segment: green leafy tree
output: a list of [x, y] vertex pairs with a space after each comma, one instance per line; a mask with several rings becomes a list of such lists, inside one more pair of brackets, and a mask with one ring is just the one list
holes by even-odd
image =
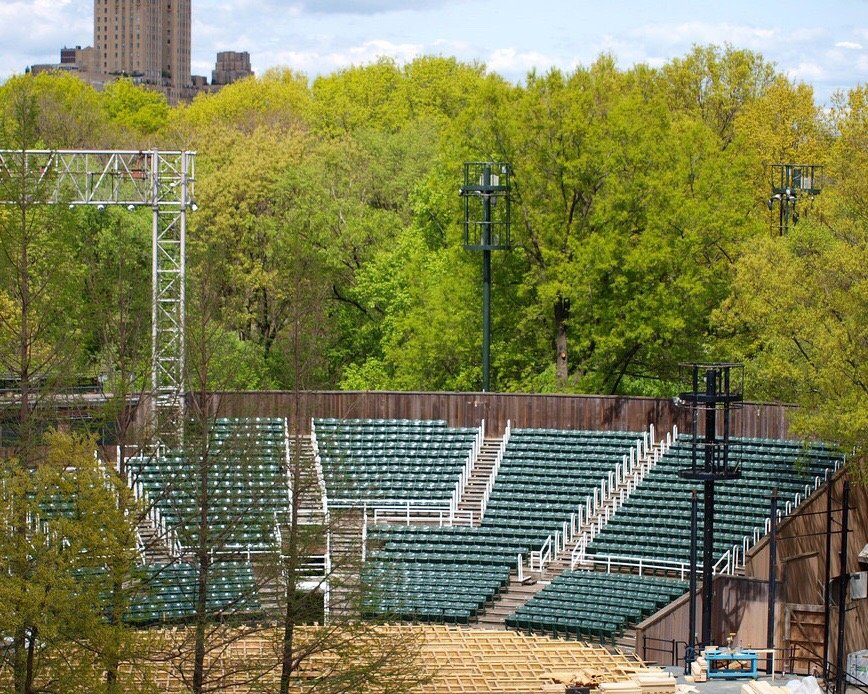
[[789, 400], [802, 406], [793, 416], [793, 427], [803, 435], [839, 442], [847, 452], [855, 451], [854, 468], [864, 480], [865, 445], [868, 440], [868, 360], [865, 316], [868, 310], [868, 222], [864, 176], [868, 137], [868, 112], [864, 88], [859, 87], [839, 102], [834, 114], [838, 136], [831, 151], [831, 182], [821, 194], [827, 198], [823, 222], [812, 218], [791, 228], [787, 237], [755, 239], [740, 258], [731, 296], [720, 311], [732, 335], [734, 354], [747, 362], [754, 398]]

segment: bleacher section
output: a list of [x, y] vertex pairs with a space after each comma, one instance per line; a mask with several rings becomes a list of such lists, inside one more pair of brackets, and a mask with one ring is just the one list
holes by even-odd
[[506, 620], [507, 626], [531, 632], [543, 632], [555, 636], [580, 639], [590, 638], [614, 642], [615, 637], [622, 634], [625, 628], [642, 620], [687, 591], [687, 582], [656, 577], [583, 571], [567, 571], [557, 577]]
[[[184, 563], [146, 565], [140, 568], [142, 589], [132, 597], [126, 619], [130, 622], [142, 624], [161, 622], [184, 621], [195, 614], [198, 591], [198, 572], [195, 566]], [[261, 610], [250, 565], [245, 562], [221, 562], [212, 565], [210, 569], [207, 609], [210, 616], [241, 615], [257, 615]]]
[[[687, 562], [689, 554], [690, 489], [699, 488], [699, 521], [702, 525], [702, 486], [681, 478], [678, 473], [691, 465], [691, 443], [682, 436], [678, 441], [632, 494], [624, 505], [588, 547], [587, 554], [622, 556], [672, 562]], [[735, 453], [741, 460], [742, 479], [719, 483], [715, 486], [715, 556], [719, 557], [752, 533], [755, 527], [762, 528], [769, 513], [769, 501], [772, 488], [777, 486], [782, 504], [805, 490], [805, 486], [832, 469], [840, 455], [823, 446], [805, 447], [801, 442], [758, 439], [734, 439]]]
[[[378, 602], [374, 600], [368, 607], [373, 611], [424, 621], [466, 621], [475, 616], [480, 595], [496, 596], [501, 586], [501, 576], [516, 566], [519, 554], [526, 561], [532, 551], [538, 551], [552, 534], [559, 531], [602, 478], [612, 471], [639, 436], [634, 433], [551, 430], [513, 430], [481, 527], [417, 527], [375, 526], [369, 529], [370, 560], [376, 561], [377, 571], [396, 573], [428, 570], [430, 576], [464, 575], [470, 566], [478, 567], [480, 581], [455, 586], [452, 595], [457, 602], [466, 599], [467, 606], [445, 612], [436, 601], [429, 603], [416, 595], [416, 582], [389, 584]], [[491, 575], [480, 573], [482, 568], [495, 572]]]
[[399, 619], [453, 623], [465, 623], [473, 616], [508, 583], [509, 567], [470, 564], [439, 566], [423, 563], [381, 560], [373, 560], [365, 563], [362, 574], [362, 584], [369, 587], [363, 599], [363, 615], [387, 615]]
[[470, 428], [449, 428], [444, 420], [357, 420], [315, 419], [314, 430], [330, 502], [334, 506], [361, 506], [367, 504], [437, 503], [447, 504], [452, 495], [459, 476], [472, 450], [479, 430]]
[[523, 533], [541, 542], [562, 525], [608, 473], [613, 470], [641, 434], [629, 432], [596, 432], [563, 430], [513, 429], [482, 525], [482, 527], [508, 529]]
[[[211, 427], [207, 454], [209, 514], [208, 518], [211, 543], [220, 551], [264, 549], [274, 547], [275, 522], [284, 522], [288, 515], [288, 491], [286, 470], [285, 424], [283, 419], [251, 418], [247, 419], [217, 419]], [[195, 546], [197, 542], [200, 504], [200, 456], [186, 451], [170, 451], [161, 457], [133, 460], [131, 466], [149, 501], [155, 505], [168, 525], [174, 529], [182, 546]], [[190, 444], [189, 449], [196, 450], [196, 444]]]

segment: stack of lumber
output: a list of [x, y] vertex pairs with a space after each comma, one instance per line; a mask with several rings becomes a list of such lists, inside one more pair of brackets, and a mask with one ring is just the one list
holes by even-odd
[[674, 676], [662, 670], [650, 670], [645, 672], [633, 674], [629, 679], [613, 682], [604, 682], [599, 685], [599, 689], [602, 694], [678, 694], [678, 687]]
[[701, 656], [691, 664], [691, 673], [689, 681], [697, 683], [707, 682], [708, 676], [708, 667], [706, 657]]
[[759, 680], [757, 681], [749, 681], [742, 685], [741, 690], [741, 694], [788, 694], [790, 690], [786, 687], [776, 687], [764, 681]]

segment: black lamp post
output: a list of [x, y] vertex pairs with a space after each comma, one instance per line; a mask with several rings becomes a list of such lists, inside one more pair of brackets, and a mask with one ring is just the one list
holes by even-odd
[[508, 250], [510, 246], [510, 186], [511, 168], [509, 164], [496, 162], [472, 162], [464, 164], [464, 184], [459, 191], [464, 200], [464, 250], [482, 251], [483, 259], [483, 344], [482, 367], [482, 390], [486, 392], [490, 390], [490, 303], [491, 281], [491, 251], [496, 250]]

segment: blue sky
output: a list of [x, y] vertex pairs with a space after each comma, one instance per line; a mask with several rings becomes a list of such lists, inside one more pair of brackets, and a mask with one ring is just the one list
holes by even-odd
[[[249, 50], [255, 72], [280, 64], [314, 75], [390, 55], [401, 63], [423, 54], [453, 55], [465, 61], [479, 60], [511, 80], [520, 81], [530, 68], [571, 67], [592, 62], [602, 51], [612, 53], [623, 68], [641, 61], [655, 66], [687, 52], [693, 43], [724, 43], [759, 51], [789, 77], [813, 84], [819, 102], [826, 102], [833, 91], [868, 82], [868, 0], [833, 2], [793, 0], [787, 3], [738, 0], [718, 2], [631, 0], [537, 0], [312, 0], [305, 2], [273, 0], [193, 0], [193, 73], [210, 76], [217, 50]], [[92, 0], [0, 0], [0, 80], [22, 71], [29, 63], [58, 62], [60, 46], [92, 43]]]

